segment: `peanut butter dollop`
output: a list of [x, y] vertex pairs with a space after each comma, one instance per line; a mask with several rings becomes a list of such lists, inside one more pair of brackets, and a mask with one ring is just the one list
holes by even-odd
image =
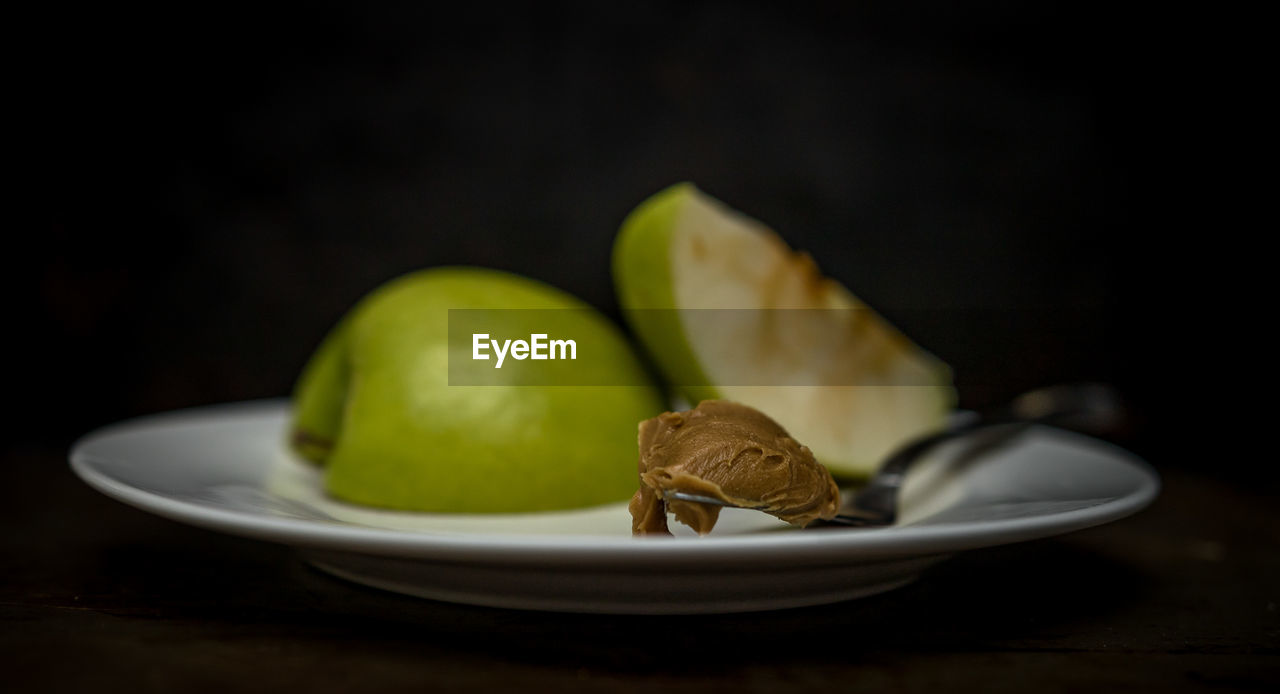
[[639, 424], [639, 461], [640, 487], [629, 504], [635, 534], [668, 534], [666, 511], [702, 535], [709, 533], [717, 521], [721, 506], [664, 499], [666, 491], [679, 491], [716, 498], [731, 505], [758, 509], [800, 526], [836, 515], [839, 505], [839, 491], [830, 473], [818, 463], [809, 449], [795, 441], [779, 424], [759, 411], [731, 401], [704, 401], [690, 411], [668, 412]]

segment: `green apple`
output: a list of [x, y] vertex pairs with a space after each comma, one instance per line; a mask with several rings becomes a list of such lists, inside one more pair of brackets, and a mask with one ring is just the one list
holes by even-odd
[[888, 453], [908, 439], [942, 426], [955, 398], [949, 367], [910, 341], [836, 281], [822, 276], [810, 256], [792, 251], [773, 231], [685, 183], [668, 188], [645, 201], [625, 219], [614, 246], [613, 269], [619, 301], [630, 324], [672, 385], [694, 404], [707, 399], [731, 399], [757, 408], [779, 422], [835, 474], [853, 478], [869, 476]]
[[[620, 330], [602, 315], [569, 294], [524, 277], [479, 268], [436, 268], [406, 275], [380, 287], [359, 302], [326, 337], [302, 373], [294, 395], [293, 449], [305, 458], [323, 464], [327, 491], [339, 499], [385, 508], [437, 512], [518, 512], [579, 507], [625, 500], [636, 491], [636, 424], [664, 410], [662, 398]], [[472, 362], [472, 343], [450, 341], [450, 309], [480, 310], [501, 324], [488, 328], [509, 337], [542, 333], [571, 334], [588, 354], [562, 365], [579, 382], [607, 385], [557, 385], [556, 377], [529, 380], [549, 362], [510, 361], [500, 369], [491, 368], [495, 361], [477, 362], [491, 385], [460, 385], [455, 368]]]

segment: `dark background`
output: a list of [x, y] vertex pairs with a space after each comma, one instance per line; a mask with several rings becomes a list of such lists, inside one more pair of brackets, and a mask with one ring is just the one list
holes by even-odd
[[1185, 325], [1201, 292], [1187, 290], [1182, 262], [1202, 256], [1178, 240], [1199, 205], [1172, 184], [1200, 176], [1188, 88], [1217, 89], [1197, 46], [1170, 32], [1171, 16], [1083, 3], [986, 3], [879, 6], [631, 3], [613, 10], [561, 2], [529, 9], [465, 4], [446, 13], [408, 3], [360, 11], [324, 6], [295, 14], [200, 4], [174, 14], [103, 10], [45, 24], [29, 81], [40, 194], [33, 252], [10, 258], [21, 330], [18, 438], [61, 447], [93, 427], [124, 417], [185, 406], [287, 394], [302, 363], [329, 326], [363, 293], [402, 272], [440, 264], [479, 264], [519, 272], [564, 288], [617, 316], [607, 263], [613, 235], [625, 214], [645, 197], [684, 179], [767, 223], [955, 368], [964, 407], [981, 407], [1045, 383], [1094, 378], [1118, 384], [1136, 416], [1123, 441], [1161, 464], [1197, 465], [1200, 453], [1184, 438], [1166, 451], [1162, 428], [1184, 411], [1172, 398], [1207, 379], [1185, 377], [1205, 332]]
[[[1271, 431], [1271, 211], [1270, 142], [1263, 102], [1275, 77], [1255, 77], [1262, 19], [1224, 10], [1071, 2], [1013, 3], [627, 3], [615, 8], [575, 4], [340, 7], [323, 3], [295, 11], [198, 2], [164, 10], [61, 6], [12, 10], [6, 90], [14, 174], [3, 278], [8, 362], [0, 549], [0, 664], [18, 691], [89, 688], [338, 691], [375, 686], [499, 689], [521, 680], [559, 691], [611, 691], [657, 684], [678, 691], [810, 690], [987, 691], [1219, 688], [1275, 691], [1280, 528], [1273, 457], [1246, 434]], [[486, 265], [523, 273], [573, 292], [617, 318], [607, 258], [622, 217], [649, 194], [684, 179], [767, 223], [955, 369], [962, 407], [984, 407], [1041, 384], [1088, 379], [1113, 382], [1129, 401], [1133, 421], [1114, 438], [1152, 462], [1165, 482], [1159, 500], [1136, 518], [1063, 537], [962, 554], [908, 587], [871, 599], [802, 610], [708, 618], [618, 618], [513, 612], [410, 599], [350, 585], [310, 569], [288, 548], [181, 526], [113, 502], [73, 478], [65, 454], [77, 436], [118, 419], [175, 408], [288, 394], [302, 363], [333, 322], [365, 292], [402, 272], [442, 264]]]

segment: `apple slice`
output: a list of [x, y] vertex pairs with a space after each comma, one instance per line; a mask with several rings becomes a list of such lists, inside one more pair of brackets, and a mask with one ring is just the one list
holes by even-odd
[[941, 427], [955, 400], [950, 368], [909, 340], [836, 281], [823, 277], [809, 255], [793, 251], [766, 226], [733, 210], [687, 183], [671, 187], [642, 202], [625, 220], [614, 246], [613, 269], [619, 300], [629, 322], [670, 383], [693, 404], [710, 399], [734, 400], [756, 408], [778, 421], [836, 475], [862, 478], [873, 472], [885, 456], [908, 439]]
[[[340, 500], [398, 510], [465, 513], [522, 512], [583, 507], [625, 500], [636, 491], [636, 424], [662, 411], [662, 396], [622, 331], [598, 311], [567, 293], [528, 278], [494, 270], [448, 267], [418, 271], [386, 283], [359, 302], [326, 338], [303, 371], [295, 392], [292, 446], [300, 456], [324, 465], [326, 490]], [[477, 362], [468, 330], [450, 337], [452, 309], [464, 309], [492, 317], [488, 324], [509, 338], [544, 333], [576, 339], [581, 348], [573, 361], [514, 361], [498, 369], [493, 358]], [[529, 379], [559, 364], [561, 373], [592, 385], [561, 384], [556, 378]], [[456, 376], [462, 373], [491, 375], [481, 383]]]

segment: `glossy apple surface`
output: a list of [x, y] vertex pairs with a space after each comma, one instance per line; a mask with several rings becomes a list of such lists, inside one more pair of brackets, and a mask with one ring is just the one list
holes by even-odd
[[[516, 512], [581, 507], [628, 499], [636, 489], [636, 423], [663, 411], [663, 401], [618, 327], [572, 295], [533, 280], [503, 272], [476, 268], [438, 268], [417, 272], [389, 282], [361, 300], [325, 339], [304, 370], [294, 394], [293, 449], [324, 467], [327, 490], [341, 500], [393, 509], [441, 512]], [[559, 364], [585, 382], [631, 384], [590, 386], [520, 385], [531, 371], [504, 368], [492, 372], [498, 385], [449, 385], [449, 359], [471, 359], [470, 349], [449, 348], [450, 309], [499, 310], [508, 336], [546, 332], [548, 320], [590, 345], [590, 358]]]

